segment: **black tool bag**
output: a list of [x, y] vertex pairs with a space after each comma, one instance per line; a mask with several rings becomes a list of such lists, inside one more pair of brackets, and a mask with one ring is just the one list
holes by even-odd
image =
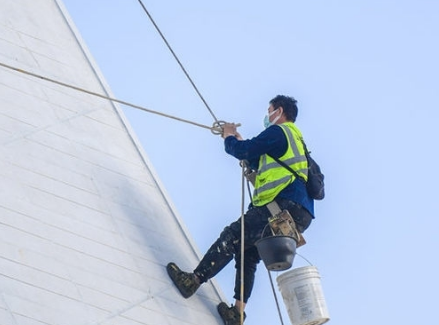
[[310, 155], [305, 145], [305, 152], [308, 162], [308, 179], [306, 183], [307, 192], [310, 197], [316, 200], [321, 200], [325, 197], [324, 180], [324, 176], [319, 165], [317, 163]]

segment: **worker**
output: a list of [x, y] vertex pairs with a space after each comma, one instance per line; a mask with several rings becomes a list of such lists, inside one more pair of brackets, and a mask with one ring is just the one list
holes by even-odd
[[222, 301], [217, 308], [220, 315], [226, 325], [240, 325], [243, 311], [252, 291], [257, 265], [261, 260], [254, 242], [260, 239], [267, 225], [268, 219], [272, 216], [266, 205], [275, 200], [281, 210], [288, 210], [294, 221], [297, 231], [303, 233], [309, 226], [314, 216], [314, 200], [308, 196], [305, 183], [284, 167], [277, 163], [274, 158], [281, 160], [298, 173], [301, 178], [307, 180], [307, 161], [302, 141], [302, 135], [295, 123], [298, 112], [297, 101], [291, 96], [278, 95], [269, 102], [268, 113], [265, 117], [264, 122], [265, 130], [255, 137], [244, 141], [236, 128], [235, 124], [229, 123], [223, 124], [223, 135], [226, 152], [241, 161], [246, 161], [249, 167], [257, 171], [251, 205], [243, 217], [244, 223], [243, 296], [241, 297], [241, 218], [226, 226], [217, 239], [208, 250], [193, 272], [184, 272], [176, 264], [171, 262], [167, 266], [168, 274], [182, 295], [187, 298], [194, 294], [201, 284], [206, 282], [217, 274], [234, 258], [235, 262], [236, 272], [234, 293], [235, 303], [230, 307]]

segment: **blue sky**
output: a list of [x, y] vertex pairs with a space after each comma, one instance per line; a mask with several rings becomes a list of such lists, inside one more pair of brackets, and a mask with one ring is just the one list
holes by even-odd
[[[327, 198], [315, 204], [317, 217], [305, 236], [309, 243], [298, 251], [318, 267], [332, 324], [342, 325], [391, 324], [408, 325], [434, 322], [439, 285], [437, 255], [439, 244], [437, 156], [439, 84], [439, 52], [437, 37], [439, 30], [439, 1], [430, 0], [286, 1], [147, 1], [143, 1], [219, 120], [242, 123], [240, 131], [245, 138], [260, 133], [269, 100], [277, 94], [292, 95], [298, 100], [299, 114], [297, 122], [314, 157], [321, 165], [326, 176]], [[208, 125], [214, 120], [182, 72], [137, 1], [94, 0], [63, 0], [67, 8], [116, 97], [161, 112]], [[186, 223], [200, 250], [204, 252], [225, 225], [239, 217], [241, 206], [241, 170], [237, 161], [224, 152], [222, 139], [201, 128], [126, 107], [124, 111], [178, 211]], [[261, 262], [253, 295], [248, 305], [246, 324], [278, 323], [278, 315], [265, 268]], [[217, 278], [225, 294], [232, 301], [234, 268], [231, 263]], [[289, 322], [279, 295], [285, 324]], [[307, 265], [296, 256], [295, 266]]]

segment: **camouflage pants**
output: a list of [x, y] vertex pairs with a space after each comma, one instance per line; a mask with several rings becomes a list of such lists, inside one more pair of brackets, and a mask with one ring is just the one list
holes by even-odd
[[[262, 237], [263, 232], [268, 231], [267, 220], [271, 215], [266, 206], [260, 207], [252, 207], [245, 213], [244, 218], [244, 296], [242, 300], [240, 296], [241, 280], [241, 218], [225, 227], [218, 238], [208, 250], [197, 267], [194, 272], [200, 279], [202, 283], [217, 275], [232, 259], [235, 259], [235, 266], [236, 270], [234, 296], [235, 299], [246, 302], [250, 296], [253, 287], [256, 269], [260, 259], [255, 243], [258, 240]], [[306, 210], [292, 202], [284, 199], [276, 199], [281, 209], [288, 209], [296, 224], [297, 230], [302, 233], [307, 229], [312, 220], [311, 214]]]

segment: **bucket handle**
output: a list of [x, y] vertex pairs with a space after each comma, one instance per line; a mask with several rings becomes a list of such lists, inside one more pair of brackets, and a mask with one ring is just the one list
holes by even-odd
[[309, 260], [302, 255], [296, 252], [296, 256], [297, 255], [307, 262], [310, 266], [314, 266]]
[[[264, 227], [261, 233], [260, 239], [265, 238], [270, 236], [268, 236], [264, 237], [264, 234], [268, 226], [269, 228], [270, 224], [269, 221]], [[274, 232], [272, 228], [270, 226], [270, 229], [272, 236], [277, 236]], [[292, 238], [296, 240], [293, 236]]]
[[[263, 237], [266, 230], [269, 225], [269, 223], [267, 223], [263, 229], [261, 233], [260, 239], [265, 238]], [[270, 226], [270, 229], [272, 236], [275, 236], [275, 234], [273, 230], [272, 230]]]
[[281, 222], [285, 222], [292, 223], [292, 226], [290, 223], [290, 227], [293, 234], [288, 235], [291, 237], [297, 242], [295, 243], [299, 243], [303, 238], [298, 230], [297, 230], [294, 219], [293, 219], [288, 210], [283, 210], [277, 214], [272, 216], [273, 217], [268, 218], [268, 222], [263, 229], [262, 233], [261, 234], [261, 238], [262, 240], [264, 234], [266, 231], [267, 226], [269, 226], [271, 231], [272, 236], [276, 236], [276, 232], [275, 231], [271, 225], [271, 221], [275, 221], [276, 220], [281, 219]]

